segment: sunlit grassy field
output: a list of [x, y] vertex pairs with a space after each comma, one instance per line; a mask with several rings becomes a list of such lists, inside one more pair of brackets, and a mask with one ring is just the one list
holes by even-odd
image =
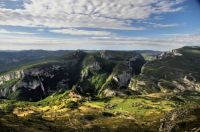
[[62, 94], [57, 94], [50, 96], [42, 101], [36, 102], [28, 102], [5, 100], [1, 100], [0, 103], [1, 114], [0, 123], [3, 128], [15, 129], [15, 130], [20, 128], [24, 130], [33, 131], [46, 131], [54, 129], [65, 130], [71, 131], [76, 130], [80, 131], [83, 130], [97, 130], [100, 128], [106, 131], [112, 129], [112, 130], [119, 129], [126, 130], [133, 129], [154, 131], [158, 130], [159, 125], [159, 121], [164, 115], [166, 113], [174, 109], [182, 107], [187, 105], [191, 105], [198, 104], [199, 96], [191, 94], [189, 99], [181, 95], [166, 94], [158, 93], [140, 96], [121, 97], [107, 98], [104, 99], [96, 98], [92, 100], [85, 97], [81, 97], [73, 95], [68, 91]]

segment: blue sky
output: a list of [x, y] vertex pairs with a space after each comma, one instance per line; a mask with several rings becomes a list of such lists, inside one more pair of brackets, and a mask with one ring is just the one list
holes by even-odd
[[161, 50], [169, 50], [187, 45], [192, 46], [200, 46], [200, 2], [197, 0], [59, 0], [0, 0], [0, 50], [17, 50], [38, 49], [51, 50], [78, 49], [101, 50], [107, 49], [114, 50], [136, 50], [140, 49]]

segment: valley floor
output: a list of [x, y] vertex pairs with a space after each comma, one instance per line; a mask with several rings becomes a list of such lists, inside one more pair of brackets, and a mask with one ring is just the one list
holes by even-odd
[[160, 93], [138, 96], [123, 97], [105, 98], [107, 99], [81, 97], [69, 92], [64, 92], [66, 93], [53, 95], [39, 102], [22, 102], [10, 100], [0, 100], [0, 128], [1, 132], [14, 131], [40, 132], [47, 131], [121, 131], [139, 132], [146, 131], [173, 131], [171, 130], [180, 131], [192, 131], [197, 132], [200, 128], [200, 109], [199, 105], [200, 98], [199, 93], [187, 93], [187, 97], [182, 94], [177, 95], [170, 93], [166, 94]]

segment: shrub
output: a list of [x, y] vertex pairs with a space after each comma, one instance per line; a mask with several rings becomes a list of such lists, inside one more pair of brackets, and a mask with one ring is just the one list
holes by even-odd
[[13, 104], [7, 104], [4, 109], [5, 112], [10, 113], [12, 112], [15, 107], [15, 105]]
[[74, 101], [71, 101], [67, 103], [67, 108], [74, 109], [78, 108], [78, 103]]

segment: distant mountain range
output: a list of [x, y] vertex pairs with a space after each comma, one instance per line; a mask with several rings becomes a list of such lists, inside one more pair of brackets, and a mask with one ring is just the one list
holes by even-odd
[[[62, 50], [58, 51], [54, 51], [36, 50], [28, 50], [24, 51], [0, 51], [0, 72], [3, 72], [16, 67], [20, 67], [21, 66], [30, 64], [35, 63], [38, 61], [45, 61], [47, 58], [48, 60], [56, 57], [64, 56], [63, 55], [68, 53], [69, 52], [74, 52], [72, 51], [66, 51]], [[156, 51], [152, 51], [149, 50], [145, 51], [138, 51], [138, 52], [143, 54], [147, 59], [151, 58], [150, 59], [156, 55], [157, 55], [161, 52]], [[88, 52], [96, 52], [94, 51], [85, 51]]]
[[47, 58], [56, 57], [64, 55], [67, 51], [51, 51], [35, 50], [28, 50], [26, 51], [0, 51], [0, 72], [8, 70], [15, 67], [21, 66], [27, 64], [33, 63], [37, 61], [41, 61], [47, 59]]

